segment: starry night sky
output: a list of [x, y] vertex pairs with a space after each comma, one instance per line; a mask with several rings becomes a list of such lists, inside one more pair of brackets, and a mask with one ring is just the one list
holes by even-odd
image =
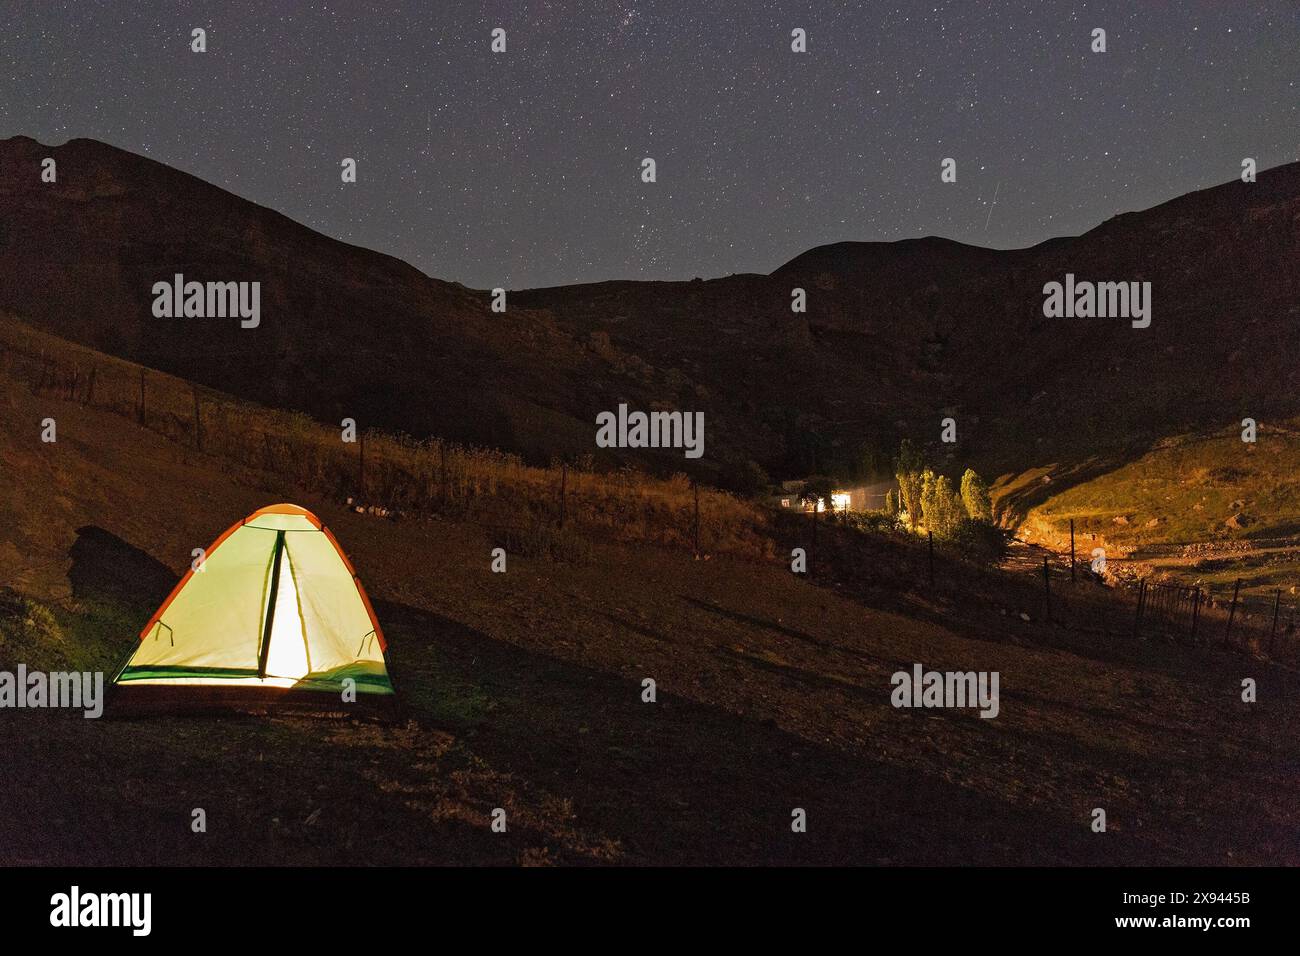
[[[841, 240], [888, 240], [931, 234], [1001, 248], [1084, 231], [1111, 216], [1235, 178], [1246, 155], [1263, 169], [1300, 158], [1300, 8], [1294, 0], [1079, 3], [1061, 0], [802, 3], [765, 0], [410, 2], [82, 3], [7, 4], [0, 11], [0, 136], [26, 134], [48, 144], [88, 136], [167, 162], [335, 237], [399, 256], [431, 275], [480, 287], [518, 288], [613, 278], [685, 278], [772, 269], [810, 246]], [[343, 156], [359, 160], [358, 184], [339, 182]], [[190, 29], [208, 29], [208, 53], [190, 53]], [[940, 184], [940, 160], [958, 161], [958, 183]], [[1089, 51], [1093, 27], [1106, 28], [1109, 53]], [[794, 27], [808, 30], [808, 54], [789, 51]], [[507, 29], [508, 52], [490, 53], [490, 30]], [[657, 160], [658, 183], [640, 182], [640, 159]]]

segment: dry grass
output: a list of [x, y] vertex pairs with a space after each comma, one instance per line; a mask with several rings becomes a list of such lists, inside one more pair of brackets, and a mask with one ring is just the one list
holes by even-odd
[[[694, 549], [696, 540], [696, 490], [683, 473], [660, 479], [632, 469], [602, 472], [563, 463], [538, 468], [504, 452], [369, 430], [358, 433], [353, 443], [342, 441], [342, 428], [327, 427], [302, 413], [273, 410], [83, 347], [35, 329], [11, 317], [0, 317], [0, 367], [32, 388], [120, 414], [179, 443], [192, 445], [220, 461], [272, 473], [309, 491], [392, 512], [452, 514], [481, 521], [532, 541], [535, 551], [566, 558], [581, 555], [584, 549], [573, 543], [574, 531], [615, 540]], [[717, 489], [698, 487], [698, 542], [700, 550], [769, 558], [773, 552], [764, 513], [758, 507]]]

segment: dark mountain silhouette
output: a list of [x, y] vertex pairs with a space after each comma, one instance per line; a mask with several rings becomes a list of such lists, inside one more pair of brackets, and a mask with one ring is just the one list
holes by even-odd
[[[1047, 463], [1111, 461], [1169, 434], [1295, 413], [1300, 403], [1300, 163], [1262, 172], [1254, 185], [1234, 182], [1184, 196], [1144, 212], [1121, 214], [1080, 237], [1055, 239], [1024, 250], [994, 251], [934, 238], [888, 243], [840, 243], [809, 250], [771, 273], [679, 282], [616, 282], [510, 292], [507, 314], [491, 313], [488, 293], [429, 278], [400, 260], [324, 237], [281, 215], [151, 160], [84, 138], [54, 148], [20, 137], [0, 142], [0, 308], [79, 342], [244, 396], [322, 417], [521, 451], [533, 458], [592, 451], [595, 415], [620, 403], [705, 411], [707, 424], [706, 462], [726, 484], [752, 460], [780, 475], [883, 465], [902, 436], [934, 443], [945, 415], [957, 419], [959, 442], [950, 460], [999, 472]], [[262, 324], [246, 331], [233, 319], [157, 319], [151, 313], [153, 283], [180, 272], [188, 279], [262, 282]], [[1150, 328], [1134, 330], [1126, 319], [1044, 318], [1042, 287], [1070, 272], [1083, 281], [1151, 281], [1154, 313]], [[40, 161], [50, 155], [58, 161], [58, 183], [41, 183]], [[791, 289], [807, 290], [807, 314], [791, 313]], [[657, 466], [686, 470], [684, 458], [659, 456]]]
[[[335, 422], [345, 415], [371, 426], [529, 450], [528, 437], [547, 434], [561, 451], [579, 424], [564, 415], [599, 372], [600, 360], [574, 343], [543, 314], [492, 314], [485, 294], [427, 277], [398, 259], [329, 239], [283, 216], [164, 165], [95, 141], [78, 139], [50, 149], [24, 137], [0, 142], [0, 306], [70, 339], [255, 400], [305, 411]], [[198, 281], [261, 281], [261, 325], [243, 330], [236, 319], [157, 319], [152, 314], [152, 285], [177, 273]], [[40, 182], [40, 160], [48, 155], [57, 159], [58, 183]], [[583, 425], [581, 435], [588, 448], [591, 430]]]
[[[514, 297], [522, 305], [550, 308], [566, 328], [607, 332], [613, 342], [657, 365], [678, 363], [709, 384], [730, 390], [736, 405], [784, 437], [784, 463], [790, 471], [816, 470], [815, 453], [843, 460], [867, 450], [893, 449], [899, 436], [937, 443], [942, 418], [951, 414], [959, 424], [955, 458], [995, 470], [1121, 454], [1171, 433], [1221, 426], [1248, 415], [1261, 420], [1295, 412], [1300, 403], [1300, 208], [1300, 163], [1264, 172], [1254, 184], [1235, 182], [1185, 196], [1144, 212], [1120, 215], [1080, 237], [1055, 239], [1024, 250], [992, 251], [935, 238], [888, 243], [841, 243], [809, 250], [767, 276], [740, 276], [695, 283], [617, 283], [539, 290]], [[1042, 313], [1044, 282], [1063, 280], [1067, 272], [1092, 281], [1151, 281], [1154, 310], [1150, 328], [1134, 329], [1126, 319], [1048, 319]], [[808, 315], [791, 314], [793, 287], [808, 291]]]

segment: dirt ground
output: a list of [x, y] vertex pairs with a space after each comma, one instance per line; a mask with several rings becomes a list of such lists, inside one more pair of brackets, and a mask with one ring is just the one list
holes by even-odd
[[[7, 490], [0, 498], [0, 582], [60, 610], [72, 643], [110, 621], [143, 622], [196, 549], [256, 507], [286, 499], [311, 508], [331, 527], [367, 586], [389, 640], [389, 664], [403, 710], [394, 723], [274, 715], [85, 720], [75, 714], [0, 709], [0, 863], [693, 864], [1294, 864], [1300, 861], [1296, 674], [1247, 657], [1174, 647], [1147, 655], [1087, 653], [972, 636], [956, 611], [950, 624], [888, 610], [794, 576], [781, 565], [598, 543], [594, 560], [576, 565], [511, 555], [505, 575], [489, 572], [490, 534], [475, 524], [443, 520], [395, 521], [359, 515], [176, 446], [116, 416], [43, 397], [0, 379], [0, 463]], [[939, 670], [997, 670], [1001, 677], [1001, 713], [989, 721], [970, 710], [905, 710], [890, 706], [890, 675], [915, 663]], [[38, 424], [47, 415], [58, 419], [58, 443], [40, 444]], [[1258, 703], [1241, 702], [1243, 677], [1258, 681]], [[807, 810], [807, 833], [791, 832], [792, 809]], [[1106, 809], [1107, 833], [1090, 830], [1093, 808]], [[506, 810], [506, 833], [489, 828], [493, 808]], [[193, 809], [206, 812], [207, 833], [191, 832]], [[113, 649], [126, 653], [134, 635], [123, 625]], [[646, 677], [657, 682], [657, 703], [641, 701]], [[16, 667], [0, 646], [0, 669]]]

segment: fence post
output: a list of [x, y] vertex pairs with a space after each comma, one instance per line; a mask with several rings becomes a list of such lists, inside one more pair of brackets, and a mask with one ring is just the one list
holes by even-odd
[[364, 431], [358, 435], [359, 451], [359, 498], [364, 499], [365, 493], [365, 442]]
[[934, 551], [933, 536], [933, 531], [927, 531], [928, 547], [928, 569], [930, 586], [933, 587], [935, 582]]
[[1074, 518], [1070, 518], [1070, 571], [1072, 583], [1076, 581], [1076, 563]]
[[1044, 556], [1043, 561], [1043, 572], [1045, 591], [1045, 597], [1046, 621], [1050, 623], [1052, 618], [1051, 609], [1051, 599], [1050, 576], [1048, 556]]
[[1270, 634], [1269, 651], [1270, 657], [1273, 653], [1276, 640], [1276, 636], [1280, 607], [1280, 600], [1281, 590], [1280, 588], [1275, 591], [1275, 605], [1271, 631]]
[[817, 506], [817, 500], [814, 496], [812, 503], [811, 515], [812, 527], [812, 545], [808, 557], [808, 574], [810, 578], [813, 577], [815, 557], [817, 549], [818, 537]]
[[1238, 578], [1235, 584], [1233, 597], [1225, 630], [1224, 644], [1225, 648], [1229, 646], [1231, 629], [1233, 622], [1237, 605], [1241, 579]]
[[1194, 589], [1191, 631], [1191, 643], [1196, 644], [1196, 635], [1199, 616], [1200, 592], [1199, 585]]
[[1146, 591], [1146, 583], [1144, 579], [1140, 583], [1133, 633], [1134, 639], [1138, 639], [1140, 635], [1140, 628]]

